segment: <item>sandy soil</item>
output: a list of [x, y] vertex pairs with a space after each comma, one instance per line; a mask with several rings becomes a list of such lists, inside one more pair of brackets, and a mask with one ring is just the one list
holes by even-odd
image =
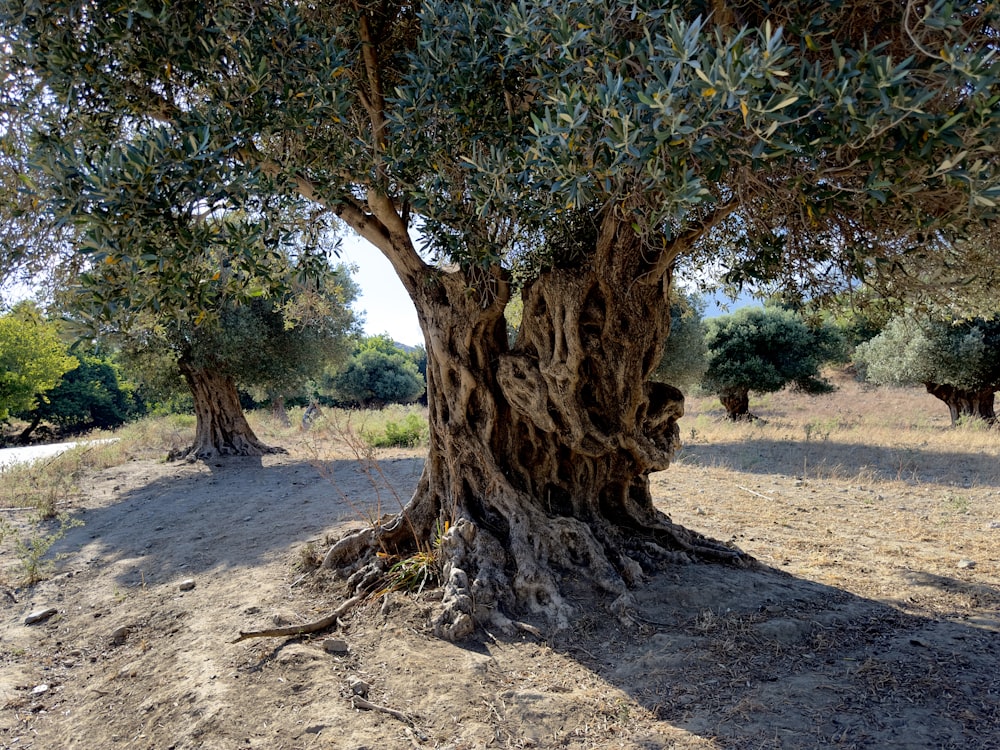
[[[379, 515], [414, 486], [423, 460], [417, 452], [383, 455], [384, 484], [377, 485], [350, 459], [317, 464], [298, 452], [208, 465], [136, 461], [102, 472], [73, 512], [85, 525], [71, 530], [56, 550], [64, 555], [55, 577], [29, 590], [0, 592], [0, 748], [261, 749], [544, 748], [1000, 748], [1000, 494], [996, 481], [963, 488], [958, 503], [951, 485], [897, 481], [874, 483], [801, 477], [802, 458], [771, 445], [755, 471], [731, 469], [733, 445], [700, 445], [694, 440], [674, 468], [655, 477], [654, 492], [675, 520], [741, 546], [769, 567], [753, 573], [700, 564], [665, 569], [636, 591], [640, 622], [625, 628], [606, 614], [604, 602], [581, 599], [574, 628], [539, 639], [480, 632], [459, 645], [436, 640], [424, 630], [433, 591], [412, 598], [393, 593], [352, 614], [340, 631], [310, 637], [233, 642], [240, 630], [313, 620], [337, 606], [337, 590], [331, 582], [304, 575], [300, 566], [367, 511]], [[995, 477], [995, 458], [971, 456], [974, 471]], [[354, 690], [395, 713], [353, 707]], [[50, 607], [58, 613], [39, 624], [25, 625], [25, 615]]]

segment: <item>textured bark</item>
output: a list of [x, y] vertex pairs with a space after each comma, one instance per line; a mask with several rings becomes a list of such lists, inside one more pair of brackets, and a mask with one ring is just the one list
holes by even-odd
[[731, 389], [726, 389], [719, 393], [719, 397], [720, 401], [726, 410], [728, 418], [734, 421], [747, 420], [754, 419], [749, 411], [749, 389], [743, 388], [733, 388]]
[[244, 416], [235, 384], [231, 377], [208, 369], [196, 368], [183, 359], [179, 363], [180, 369], [192, 393], [196, 418], [196, 432], [193, 445], [173, 457], [201, 459], [230, 455], [253, 456], [284, 451], [283, 449], [267, 446], [258, 439]]
[[272, 409], [272, 415], [283, 427], [289, 427], [291, 423], [287, 411], [284, 396], [279, 395], [271, 397]]
[[647, 379], [658, 364], [669, 323], [669, 264], [648, 262], [636, 237], [615, 221], [605, 221], [589, 266], [550, 270], [523, 291], [523, 321], [516, 343], [509, 345], [503, 313], [510, 291], [501, 269], [445, 272], [410, 288], [426, 338], [428, 394], [431, 444], [419, 488], [403, 513], [382, 526], [350, 533], [331, 548], [323, 564], [347, 574], [354, 589], [378, 586], [386, 566], [419, 550], [434, 553], [445, 594], [435, 625], [439, 635], [460, 639], [482, 621], [507, 630], [524, 613], [540, 617], [555, 627], [567, 626], [574, 611], [566, 592], [570, 584], [604, 592], [612, 610], [624, 616], [632, 602], [627, 590], [658, 564], [701, 557], [741, 564], [747, 557], [678, 526], [652, 505], [647, 474], [667, 467], [678, 442], [677, 419], [683, 414], [683, 397], [677, 389]]
[[994, 406], [995, 402], [995, 389], [991, 386], [977, 390], [967, 389], [960, 389], [953, 386], [933, 383], [925, 383], [927, 392], [943, 401], [949, 408], [952, 426], [956, 425], [961, 417], [972, 417], [982, 419], [988, 424], [993, 425], [997, 423]]

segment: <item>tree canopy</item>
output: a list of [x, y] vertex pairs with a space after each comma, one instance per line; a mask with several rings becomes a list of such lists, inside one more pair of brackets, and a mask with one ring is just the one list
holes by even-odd
[[[726, 260], [731, 280], [770, 278], [838, 283], [861, 274], [891, 280], [896, 288], [960, 283], [962, 275], [991, 283], [996, 257], [989, 233], [984, 246], [953, 241], [952, 230], [977, 231], [1000, 195], [995, 176], [995, 8], [984, 2], [932, 2], [918, 9], [887, 2], [762, 4], [591, 2], [568, 0], [531, 4], [437, 2], [421, 5], [222, 1], [197, 9], [187, 4], [109, 4], [98, 0], [8, 1], [0, 21], [11, 48], [5, 109], [31, 113], [30, 126], [45, 148], [35, 156], [59, 193], [59, 214], [87, 218], [92, 256], [135, 263], [164, 253], [162, 238], [149, 241], [151, 220], [171, 239], [177, 261], [225, 241], [189, 224], [173, 227], [178, 211], [192, 218], [218, 206], [243, 207], [273, 219], [292, 190], [330, 208], [379, 247], [387, 243], [392, 222], [367, 216], [369, 196], [389, 198], [398, 220], [419, 216], [433, 250], [452, 259], [534, 267], [575, 257], [557, 228], [611, 202], [650, 245], [693, 260]], [[231, 254], [234, 267], [253, 269], [261, 251], [244, 252]], [[549, 241], [529, 241], [541, 224]], [[273, 238], [269, 221], [252, 231]]]

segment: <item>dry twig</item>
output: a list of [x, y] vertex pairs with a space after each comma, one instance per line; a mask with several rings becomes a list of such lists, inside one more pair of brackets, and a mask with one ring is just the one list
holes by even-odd
[[363, 600], [364, 596], [356, 596], [347, 600], [338, 608], [328, 615], [316, 621], [297, 625], [251, 631], [241, 631], [238, 638], [231, 642], [236, 643], [246, 639], [262, 637], [283, 637], [303, 635], [321, 631], [335, 625], [338, 619], [343, 616]]

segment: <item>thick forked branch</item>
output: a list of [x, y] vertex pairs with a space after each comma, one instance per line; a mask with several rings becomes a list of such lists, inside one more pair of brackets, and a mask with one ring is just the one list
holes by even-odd
[[660, 254], [652, 268], [639, 279], [646, 280], [652, 283], [659, 283], [667, 270], [679, 256], [738, 209], [740, 205], [738, 201], [731, 201], [719, 206], [700, 221], [689, 225], [687, 229]]
[[[406, 223], [394, 203], [387, 195], [373, 191], [368, 192], [369, 212], [351, 195], [343, 195], [331, 201], [321, 196], [315, 183], [300, 172], [293, 172], [289, 177], [302, 197], [319, 204], [327, 206], [343, 221], [363, 238], [381, 251], [390, 261], [409, 291], [416, 287], [418, 282], [424, 280], [430, 268], [420, 257], [413, 245], [408, 233]], [[264, 156], [254, 146], [250, 145], [239, 150], [236, 155], [246, 163], [256, 165], [264, 174], [273, 179], [285, 172], [279, 161]]]

